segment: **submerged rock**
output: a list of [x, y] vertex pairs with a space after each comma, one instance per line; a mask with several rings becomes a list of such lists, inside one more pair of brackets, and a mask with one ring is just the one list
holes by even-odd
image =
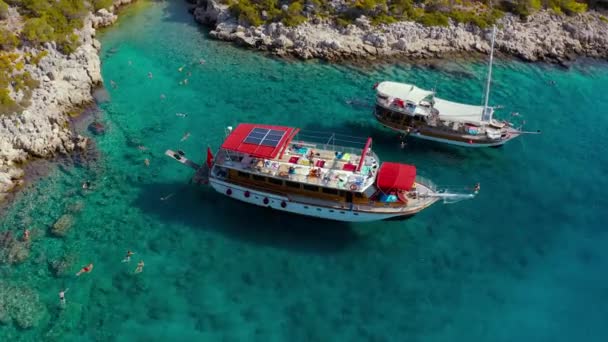
[[73, 218], [74, 217], [69, 214], [65, 214], [59, 218], [54, 224], [52, 228], [51, 233], [56, 236], [62, 237], [66, 236], [71, 227], [73, 223]]
[[97, 135], [101, 135], [105, 134], [106, 130], [106, 126], [103, 123], [96, 121], [92, 123], [91, 123], [88, 128], [93, 134]]
[[28, 329], [37, 326], [47, 313], [45, 306], [41, 303], [37, 292], [27, 286], [11, 284], [0, 280], [0, 321], [4, 324], [9, 324], [12, 320], [20, 329]]

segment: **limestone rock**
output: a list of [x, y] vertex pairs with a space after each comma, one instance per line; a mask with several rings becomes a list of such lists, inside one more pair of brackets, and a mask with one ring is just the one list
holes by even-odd
[[51, 232], [54, 236], [62, 237], [66, 236], [72, 226], [73, 222], [73, 217], [69, 214], [65, 214], [59, 218], [53, 225]]

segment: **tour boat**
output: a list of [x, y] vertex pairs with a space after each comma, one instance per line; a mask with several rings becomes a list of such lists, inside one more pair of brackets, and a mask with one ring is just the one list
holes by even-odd
[[[406, 137], [412, 137], [466, 147], [498, 147], [523, 134], [537, 134], [541, 131], [529, 132], [523, 131], [522, 126], [505, 120], [497, 120], [493, 118], [495, 107], [488, 106], [491, 82], [494, 43], [496, 30], [494, 26], [492, 37], [490, 58], [485, 95], [485, 104], [481, 106], [453, 102], [436, 97], [434, 91], [425, 90], [410, 84], [386, 81], [374, 85], [376, 96], [374, 116], [383, 126], [401, 133]], [[513, 116], [519, 115], [513, 112]]]
[[235, 129], [227, 128], [227, 136], [215, 156], [208, 147], [206, 164], [199, 165], [187, 159], [183, 152], [168, 150], [165, 154], [198, 171], [193, 178], [195, 182], [208, 184], [219, 193], [241, 201], [286, 212], [339, 221], [359, 222], [410, 217], [438, 201], [453, 202], [474, 197], [479, 189], [478, 185], [463, 193], [452, 193], [445, 190], [438, 190], [433, 183], [417, 175], [415, 166], [388, 162], [382, 163], [373, 151], [371, 137], [361, 141], [362, 149], [337, 145], [341, 140], [334, 134], [321, 143], [302, 139], [306, 135], [298, 129], [291, 127], [255, 124], [239, 124]]

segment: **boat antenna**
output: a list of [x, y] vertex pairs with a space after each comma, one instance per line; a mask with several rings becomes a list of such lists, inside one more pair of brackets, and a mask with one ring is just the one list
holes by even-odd
[[485, 96], [483, 112], [483, 121], [491, 121], [492, 117], [492, 110], [488, 107], [489, 97], [491, 85], [492, 70], [493, 58], [494, 45], [495, 43], [496, 27], [494, 24], [493, 27], [492, 32], [491, 47], [489, 64], [488, 73], [486, 87], [485, 92]]

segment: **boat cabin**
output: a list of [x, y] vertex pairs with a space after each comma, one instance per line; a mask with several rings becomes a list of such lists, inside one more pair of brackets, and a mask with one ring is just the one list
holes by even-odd
[[300, 129], [281, 126], [241, 124], [230, 132], [218, 151], [212, 171], [212, 177], [217, 177], [229, 182], [251, 188], [282, 194], [351, 203], [367, 203], [374, 201], [386, 203], [407, 201], [404, 193], [412, 189], [416, 176], [415, 166], [393, 163], [384, 163], [381, 167], [378, 158], [371, 148], [372, 140], [368, 137], [362, 149], [339, 146], [331, 139], [323, 143], [310, 142], [299, 137]]

